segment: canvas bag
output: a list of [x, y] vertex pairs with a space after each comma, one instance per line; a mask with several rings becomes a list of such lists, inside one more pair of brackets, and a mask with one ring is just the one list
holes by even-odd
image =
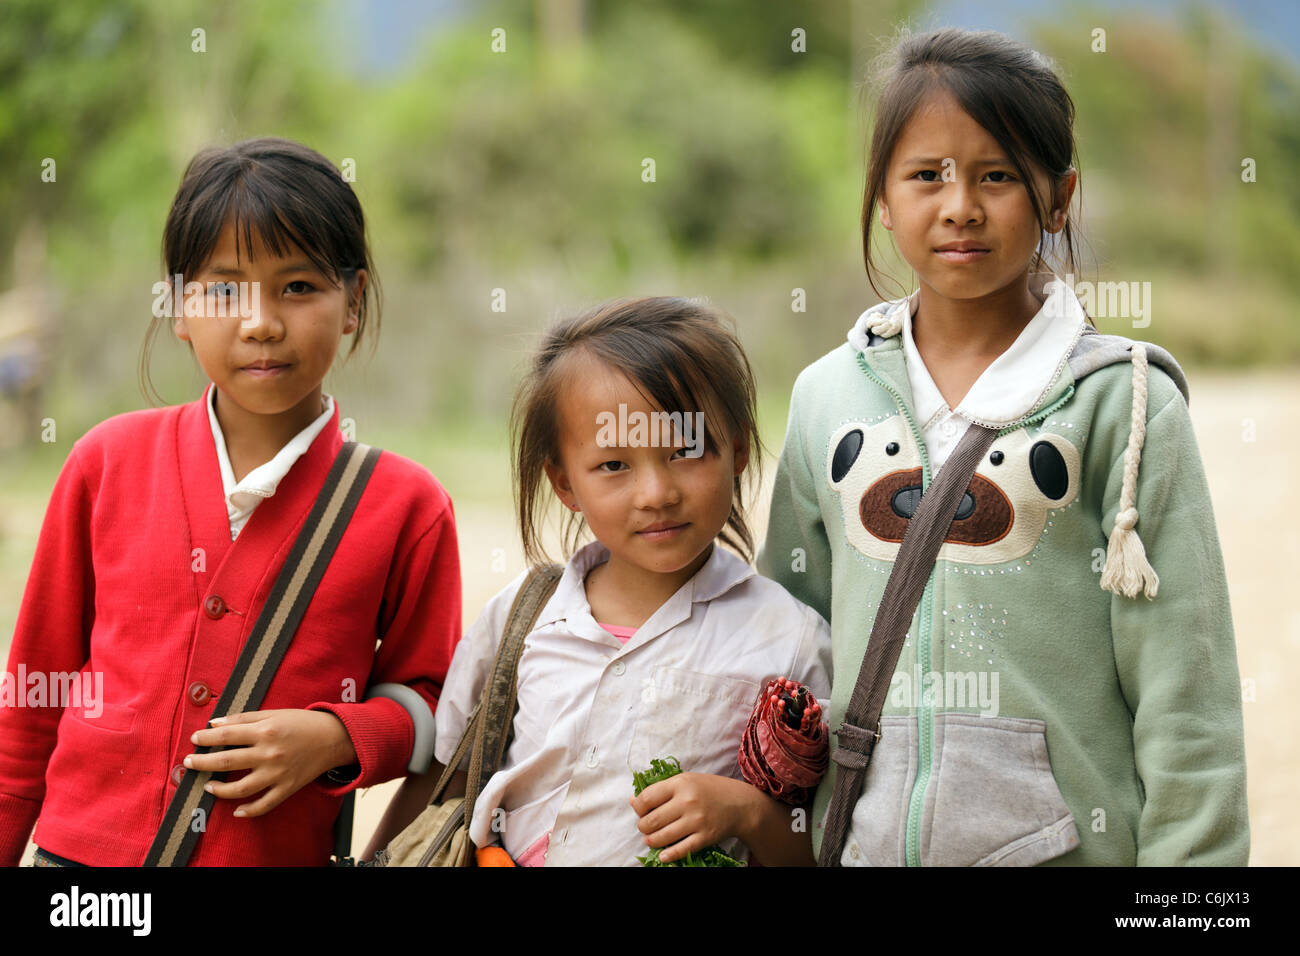
[[[393, 867], [466, 867], [475, 865], [475, 847], [468, 833], [478, 795], [500, 764], [511, 737], [516, 705], [516, 675], [524, 641], [558, 584], [564, 568], [553, 564], [532, 569], [511, 607], [491, 673], [453, 755], [436, 784], [428, 807], [377, 855], [373, 865]], [[449, 784], [468, 753], [470, 759], [465, 796], [442, 799]]]

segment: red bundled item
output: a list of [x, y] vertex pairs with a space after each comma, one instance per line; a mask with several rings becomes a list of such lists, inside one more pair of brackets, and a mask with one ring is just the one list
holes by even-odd
[[804, 686], [785, 677], [769, 681], [759, 696], [741, 742], [738, 758], [742, 775], [747, 782], [775, 798], [792, 805], [805, 804], [824, 775], [829, 764], [829, 734], [818, 701]]

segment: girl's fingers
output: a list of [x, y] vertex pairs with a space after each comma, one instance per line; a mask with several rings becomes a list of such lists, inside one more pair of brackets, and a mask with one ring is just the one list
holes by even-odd
[[214, 718], [210, 723], [214, 726], [229, 726], [244, 723], [254, 722], [265, 718], [271, 712], [254, 711]]
[[272, 782], [268, 775], [255, 771], [235, 781], [225, 781], [211, 780], [205, 785], [205, 789], [221, 799], [240, 799], [249, 797], [262, 792], [270, 786]]
[[678, 778], [674, 777], [656, 783], [648, 787], [638, 796], [631, 798], [631, 804], [639, 816], [643, 816], [672, 798], [675, 791], [674, 781]]
[[681, 818], [669, 822], [657, 830], [647, 833], [644, 838], [646, 845], [652, 847], [666, 847], [695, 834], [695, 828]]
[[257, 728], [249, 721], [235, 724], [223, 724], [216, 727], [199, 730], [191, 736], [191, 742], [198, 746], [245, 746], [253, 744], [259, 740]]
[[685, 857], [690, 853], [703, 849], [706, 845], [700, 834], [692, 833], [682, 840], [662, 849], [658, 857], [662, 862], [669, 863], [674, 862]]
[[254, 817], [262, 815], [272, 810], [285, 800], [290, 794], [281, 787], [275, 787], [270, 789], [261, 797], [252, 803], [237, 807], [233, 814], [238, 817]]
[[244, 747], [201, 754], [190, 754], [182, 761], [185, 767], [198, 771], [221, 772], [250, 769], [261, 763], [252, 748]]
[[662, 829], [675, 821], [679, 816], [679, 812], [668, 803], [647, 812], [638, 819], [637, 828], [644, 834], [650, 834]]

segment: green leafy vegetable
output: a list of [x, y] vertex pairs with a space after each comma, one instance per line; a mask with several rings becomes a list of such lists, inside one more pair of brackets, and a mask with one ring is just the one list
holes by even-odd
[[[714, 845], [698, 851], [693, 851], [675, 862], [659, 862], [660, 848], [651, 848], [645, 856], [636, 857], [646, 867], [743, 867], [747, 865], [727, 855], [718, 846]], [[665, 759], [652, 759], [649, 770], [633, 773], [634, 785], [634, 795], [638, 796], [648, 787], [683, 772], [679, 762], [676, 758], [670, 756]]]

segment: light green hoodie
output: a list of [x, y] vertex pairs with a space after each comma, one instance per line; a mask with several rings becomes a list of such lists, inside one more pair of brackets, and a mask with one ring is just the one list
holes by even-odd
[[[1246, 865], [1249, 849], [1240, 686], [1225, 575], [1208, 490], [1186, 403], [1186, 379], [1168, 352], [1147, 344], [1145, 435], [1134, 485], [1140, 542], [1159, 579], [1154, 597], [1113, 593], [1100, 585], [1109, 540], [1116, 532], [1134, 401], [1141, 410], [1140, 374], [1129, 340], [1087, 331], [1031, 413], [1004, 428], [981, 465], [925, 588], [894, 675], [876, 745], [842, 858], [844, 865], [1029, 865], [1041, 863], [1112, 865]], [[833, 694], [827, 718], [833, 732], [842, 718], [916, 491], [933, 478], [914, 411], [897, 316], [900, 300], [870, 309], [847, 342], [802, 371], [795, 384], [759, 569], [830, 620], [834, 646]], [[818, 852], [836, 767], [834, 762], [814, 801], [814, 847]]]

